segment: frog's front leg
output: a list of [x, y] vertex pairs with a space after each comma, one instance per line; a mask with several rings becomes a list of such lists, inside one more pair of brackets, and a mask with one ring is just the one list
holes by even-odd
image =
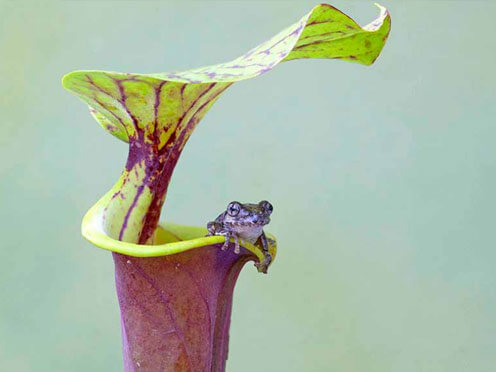
[[228, 249], [228, 248], [231, 236], [234, 240], [234, 245], [235, 243], [234, 252], [236, 254], [240, 254], [240, 246], [239, 239], [238, 235], [228, 230], [224, 229], [224, 230], [218, 233], [217, 235], [224, 235], [225, 237], [225, 241], [221, 249], [224, 251]]
[[207, 236], [220, 235], [225, 237], [225, 240], [221, 248], [223, 252], [224, 251], [228, 249], [229, 242], [232, 235], [232, 233], [227, 229], [219, 222], [215, 221], [212, 221], [207, 224], [207, 228], [209, 232]]
[[234, 238], [235, 244], [234, 253], [236, 254], [240, 254], [240, 249], [239, 238], [237, 234], [232, 234], [233, 238]]
[[227, 231], [227, 230], [223, 232], [218, 235], [224, 235], [225, 239], [225, 240], [221, 248], [222, 251], [226, 251], [228, 248], [229, 243], [231, 235], [229, 231]]

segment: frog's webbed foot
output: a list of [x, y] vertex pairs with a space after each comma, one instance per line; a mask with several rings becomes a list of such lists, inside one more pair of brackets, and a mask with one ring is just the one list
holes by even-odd
[[259, 263], [255, 263], [255, 266], [259, 272], [261, 272], [265, 274], [267, 274], [267, 271], [272, 259], [271, 255], [268, 253], [266, 253], [263, 261]]

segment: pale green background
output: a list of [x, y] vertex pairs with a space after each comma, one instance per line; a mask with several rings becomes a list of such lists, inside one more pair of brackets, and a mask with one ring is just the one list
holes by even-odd
[[[201, 225], [216, 215], [232, 198], [247, 201], [270, 200], [276, 207], [269, 230], [279, 237], [280, 253], [268, 276], [259, 275], [250, 264], [241, 275], [236, 289], [228, 367], [229, 372], [361, 371], [365, 372], [496, 371], [496, 244], [495, 233], [496, 187], [495, 2], [453, 1], [408, 2], [382, 1], [392, 12], [393, 30], [382, 55], [372, 68], [328, 59], [287, 62], [262, 77], [236, 84], [213, 106], [188, 143], [176, 169], [165, 206], [166, 216], [171, 221]], [[117, 180], [126, 158], [126, 145], [106, 134], [91, 118], [84, 104], [61, 88], [61, 75], [76, 69], [102, 69], [131, 72], [160, 72], [222, 62], [238, 56], [304, 15], [317, 2], [80, 2], [38, 3], [3, 2], [0, 6], [0, 105], [1, 121], [0, 156], [1, 248], [0, 255], [0, 371], [122, 371], [118, 309], [113, 282], [113, 265], [109, 253], [97, 250], [79, 236], [82, 214]], [[365, 25], [377, 15], [372, 2], [337, 1], [333, 3]]]

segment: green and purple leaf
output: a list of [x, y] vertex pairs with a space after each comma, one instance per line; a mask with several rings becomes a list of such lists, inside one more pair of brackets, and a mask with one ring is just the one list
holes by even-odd
[[130, 144], [129, 157], [121, 178], [111, 192], [113, 197], [107, 200], [102, 217], [106, 233], [114, 239], [141, 244], [151, 243], [172, 173], [183, 147], [197, 124], [223, 92], [234, 82], [264, 74], [283, 61], [306, 58], [320, 58], [341, 59], [368, 65], [374, 62], [384, 45], [390, 30], [390, 17], [386, 9], [380, 6], [380, 16], [370, 24], [362, 28], [352, 19], [330, 5], [320, 4], [301, 19], [272, 38], [233, 61], [187, 71], [146, 75], [98, 71], [76, 71], [64, 76], [63, 83], [65, 88], [75, 93], [90, 106], [91, 113], [108, 132]]

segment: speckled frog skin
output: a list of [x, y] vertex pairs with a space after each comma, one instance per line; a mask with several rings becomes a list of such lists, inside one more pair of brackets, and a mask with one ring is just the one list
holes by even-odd
[[262, 227], [270, 222], [270, 216], [273, 210], [273, 206], [269, 202], [264, 200], [256, 204], [243, 204], [236, 201], [229, 203], [225, 211], [218, 216], [215, 220], [208, 223], [207, 228], [210, 235], [221, 235], [225, 236], [225, 241], [221, 250], [227, 250], [230, 238], [234, 239], [235, 245], [234, 252], [238, 255], [240, 251], [239, 240], [247, 241], [254, 245], [259, 242], [263, 250], [265, 257], [264, 263], [256, 264], [259, 271], [266, 273], [269, 265], [272, 259], [269, 253], [267, 239]]

